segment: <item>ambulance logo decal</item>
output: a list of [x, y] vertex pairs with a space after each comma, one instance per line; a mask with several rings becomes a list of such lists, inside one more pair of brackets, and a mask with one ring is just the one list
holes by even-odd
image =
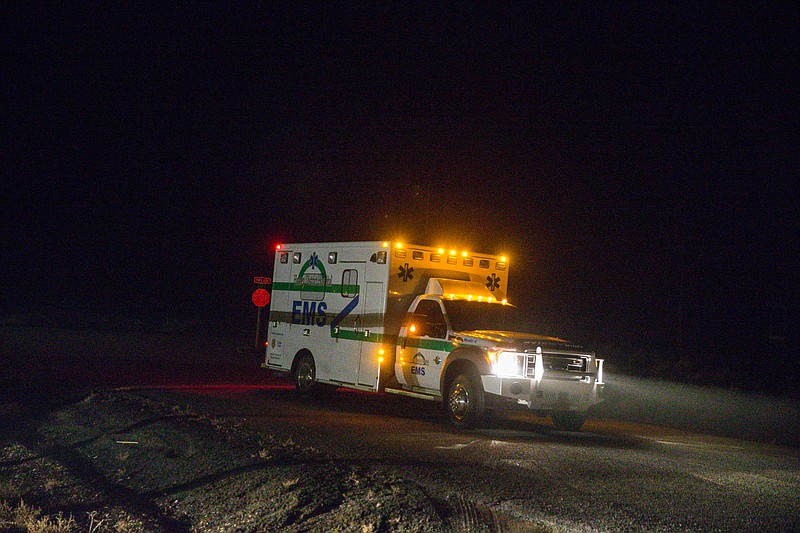
[[485, 285], [489, 290], [493, 292], [500, 287], [501, 278], [492, 273], [492, 275], [486, 277], [487, 281]]
[[397, 276], [402, 279], [404, 283], [408, 281], [408, 280], [413, 279], [413, 274], [414, 268], [409, 266], [407, 262], [402, 266], [398, 267], [400, 271]]
[[311, 256], [309, 262], [312, 269], [316, 268], [319, 263], [319, 258], [315, 251]]
[[323, 264], [319, 259], [319, 256], [314, 252], [308, 260], [304, 263], [299, 272], [297, 276], [298, 279], [302, 279], [307, 270], [317, 270], [321, 273], [323, 277], [327, 276], [326, 270]]

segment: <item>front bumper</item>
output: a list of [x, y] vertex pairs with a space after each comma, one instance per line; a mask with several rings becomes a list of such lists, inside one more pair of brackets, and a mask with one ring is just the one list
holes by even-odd
[[538, 380], [529, 378], [509, 377], [500, 377], [492, 375], [485, 375], [481, 376], [483, 387], [486, 393], [498, 396], [526, 406], [533, 410], [585, 411], [590, 407], [602, 401], [602, 395], [605, 384], [594, 374], [588, 374], [581, 377], [570, 376], [558, 377], [554, 376]]

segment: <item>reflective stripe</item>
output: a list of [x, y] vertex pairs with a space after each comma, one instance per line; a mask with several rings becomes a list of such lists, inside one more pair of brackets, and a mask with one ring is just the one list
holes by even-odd
[[353, 294], [357, 294], [361, 291], [359, 285], [342, 284], [318, 285], [304, 284], [301, 282], [273, 282], [272, 291], [291, 291], [314, 292]]

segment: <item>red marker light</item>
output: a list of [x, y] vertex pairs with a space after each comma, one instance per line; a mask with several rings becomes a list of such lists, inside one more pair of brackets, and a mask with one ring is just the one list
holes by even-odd
[[278, 250], [278, 251], [282, 249], [282, 245], [281, 244], [277, 244], [279, 245], [276, 245], [276, 250]]

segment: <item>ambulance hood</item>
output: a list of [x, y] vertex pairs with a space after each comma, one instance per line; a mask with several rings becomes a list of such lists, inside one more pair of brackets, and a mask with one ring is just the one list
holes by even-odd
[[538, 346], [545, 350], [549, 349], [562, 350], [572, 350], [587, 351], [584, 347], [576, 343], [553, 337], [529, 333], [489, 330], [459, 331], [453, 334], [452, 339], [464, 345], [472, 345], [486, 347], [494, 347], [509, 348], [524, 352], [535, 352]]

